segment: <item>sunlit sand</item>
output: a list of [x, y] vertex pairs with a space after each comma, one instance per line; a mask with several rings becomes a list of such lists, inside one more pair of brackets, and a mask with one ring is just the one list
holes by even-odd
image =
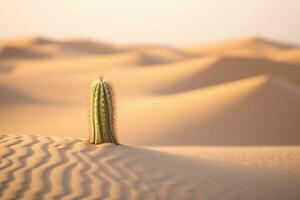
[[[300, 134], [300, 58], [299, 47], [271, 41], [262, 38], [250, 37], [213, 44], [182, 48], [154, 45], [124, 45], [100, 43], [85, 39], [55, 40], [33, 37], [3, 41], [0, 42], [0, 193], [0, 199], [182, 199], [271, 199], [294, 200], [300, 199]], [[93, 145], [87, 143], [89, 131], [88, 112], [88, 94], [90, 82], [102, 74], [113, 83], [116, 94], [117, 126], [118, 137], [121, 145], [117, 146], [113, 144]]]

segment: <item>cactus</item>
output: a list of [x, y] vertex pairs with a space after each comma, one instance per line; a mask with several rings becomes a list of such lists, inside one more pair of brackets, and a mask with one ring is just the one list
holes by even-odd
[[111, 84], [107, 81], [102, 78], [93, 81], [91, 86], [90, 97], [90, 119], [91, 127], [89, 139], [89, 143], [93, 144], [110, 143], [119, 144], [115, 132], [114, 110], [113, 99], [113, 94]]

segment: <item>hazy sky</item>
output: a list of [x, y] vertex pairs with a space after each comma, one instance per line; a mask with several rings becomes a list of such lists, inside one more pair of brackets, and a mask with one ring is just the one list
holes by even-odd
[[300, 44], [300, 0], [118, 0], [5, 0], [0, 0], [0, 39], [24, 36], [40, 35], [57, 38], [74, 37], [87, 37], [106, 41], [127, 43], [132, 42], [161, 43], [175, 45], [187, 45], [217, 41], [249, 35], [257, 35], [279, 40]]

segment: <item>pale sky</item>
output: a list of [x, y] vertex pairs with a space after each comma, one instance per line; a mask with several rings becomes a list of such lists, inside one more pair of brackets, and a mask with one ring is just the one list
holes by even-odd
[[286, 42], [300, 44], [300, 0], [118, 0], [5, 0], [0, 0], [0, 39], [29, 36], [44, 36], [54, 38], [83, 37], [118, 43], [158, 43], [182, 46], [205, 43], [251, 35], [255, 35]]

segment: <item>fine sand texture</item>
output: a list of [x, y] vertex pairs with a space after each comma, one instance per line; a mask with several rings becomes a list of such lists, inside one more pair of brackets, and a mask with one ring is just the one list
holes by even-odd
[[[160, 147], [145, 148], [126, 145], [105, 144], [101, 145], [91, 145], [82, 139], [35, 136], [0, 135], [1, 160], [0, 165], [0, 198], [4, 200], [13, 199], [199, 199], [210, 200], [214, 199], [227, 200], [238, 199], [251, 200], [255, 199], [268, 200], [298, 200], [300, 197], [299, 184], [300, 186], [299, 147], [287, 148], [279, 148], [278, 151], [281, 156], [276, 155], [273, 148], [271, 151], [252, 148], [256, 153], [249, 165], [244, 165], [240, 159], [230, 163], [227, 157], [227, 162], [219, 161], [218, 157], [231, 154], [235, 157], [243, 156], [243, 147], [232, 152], [218, 153], [206, 160], [207, 149], [190, 146], [182, 151], [177, 146], [176, 149]], [[284, 154], [287, 160], [298, 161], [290, 166], [276, 160]], [[219, 147], [208, 150], [211, 155], [219, 151]], [[264, 165], [264, 159], [268, 161]]]

